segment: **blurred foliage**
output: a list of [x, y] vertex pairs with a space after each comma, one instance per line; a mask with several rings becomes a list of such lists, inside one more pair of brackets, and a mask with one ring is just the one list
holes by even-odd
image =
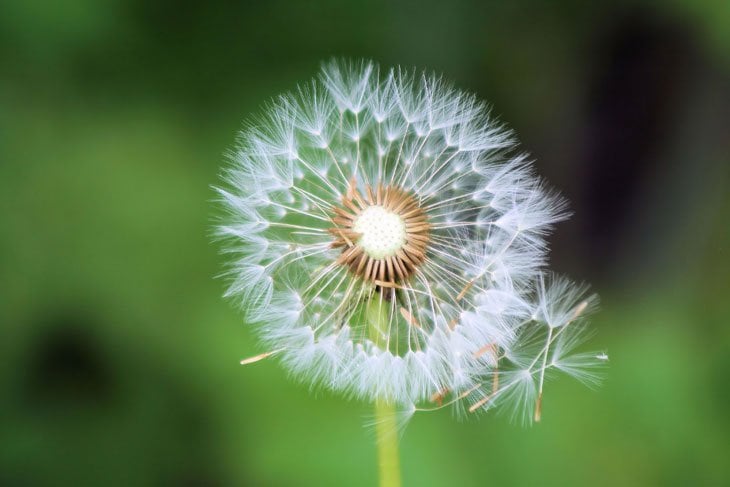
[[729, 143], [730, 17], [727, 2], [436, 2], [353, 1], [200, 3], [78, 0], [34, 2], [0, 2], [0, 331], [0, 485], [374, 485], [376, 477], [372, 435], [363, 427], [371, 408], [292, 383], [273, 360], [241, 369], [237, 360], [261, 352], [233, 305], [220, 299], [224, 283], [214, 279], [224, 261], [209, 237], [215, 210], [210, 203], [223, 159], [243, 119], [269, 98], [314, 74], [320, 61], [336, 54], [434, 69], [490, 101], [537, 157], [540, 170], [572, 200], [575, 220], [559, 227], [554, 242], [554, 266], [593, 283], [603, 300], [592, 345], [607, 349], [612, 361], [604, 386], [594, 392], [563, 378], [548, 384], [542, 424], [526, 429], [497, 414], [458, 422], [447, 413], [416, 416], [404, 434], [402, 450], [405, 485], [722, 485], [730, 482], [730, 393], [726, 384], [730, 366], [730, 264]]

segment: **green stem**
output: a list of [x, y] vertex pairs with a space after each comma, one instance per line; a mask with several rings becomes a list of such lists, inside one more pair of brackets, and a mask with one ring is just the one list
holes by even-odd
[[400, 472], [397, 427], [396, 423], [395, 408], [393, 404], [378, 400], [375, 405], [377, 444], [378, 453], [379, 483], [380, 487], [400, 487], [401, 483], [400, 478]]
[[[396, 409], [393, 403], [379, 398], [375, 404], [375, 413], [377, 456], [379, 473], [379, 487], [401, 487], [396, 414]], [[381, 295], [377, 294], [365, 304], [365, 315], [368, 325], [370, 339], [381, 348], [387, 348], [388, 314], [388, 304], [383, 300]]]

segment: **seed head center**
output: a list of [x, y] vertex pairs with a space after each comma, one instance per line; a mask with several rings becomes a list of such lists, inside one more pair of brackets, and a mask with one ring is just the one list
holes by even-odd
[[345, 193], [341, 196], [342, 206], [333, 206], [332, 222], [335, 226], [326, 230], [335, 237], [331, 245], [334, 248], [342, 248], [342, 252], [335, 262], [346, 266], [356, 275], [377, 286], [394, 287], [408, 279], [427, 258], [427, 251], [431, 226], [427, 215], [413, 196], [399, 187], [385, 186], [379, 183], [375, 188], [365, 184], [365, 190], [362, 194], [353, 178]]
[[382, 259], [393, 256], [406, 243], [407, 233], [406, 224], [401, 216], [378, 205], [373, 205], [364, 209], [354, 222], [353, 230], [361, 235], [357, 243], [372, 259]]

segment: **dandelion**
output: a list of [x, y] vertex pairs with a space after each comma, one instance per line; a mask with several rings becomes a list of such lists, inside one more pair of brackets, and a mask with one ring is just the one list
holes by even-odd
[[525, 154], [516, 154], [513, 134], [493, 119], [486, 104], [432, 74], [399, 69], [382, 72], [376, 64], [332, 62], [324, 67], [319, 78], [272, 102], [260, 118], [243, 129], [218, 193], [228, 215], [217, 230], [235, 257], [227, 272], [230, 282], [227, 294], [240, 299], [248, 321], [254, 323], [268, 351], [241, 363], [249, 363], [275, 355], [297, 379], [377, 403], [380, 420], [385, 420], [396, 405], [408, 414], [454, 405], [475, 413], [505, 403], [539, 421], [545, 373], [560, 370], [589, 383], [595, 382], [594, 364], [604, 362], [598, 355], [573, 355], [584, 334], [583, 318], [596, 304], [583, 287], [544, 273], [547, 250], [545, 238], [555, 223], [568, 217], [565, 202], [535, 175]]

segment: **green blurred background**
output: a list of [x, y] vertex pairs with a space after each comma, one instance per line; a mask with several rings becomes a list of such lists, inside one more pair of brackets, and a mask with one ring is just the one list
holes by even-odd
[[593, 392], [564, 377], [548, 384], [541, 424], [526, 429], [497, 414], [459, 422], [447, 412], [414, 416], [401, 442], [405, 486], [555, 485], [559, 486], [730, 485], [730, 40], [730, 4], [724, 0], [629, 2], [342, 1], [237, 3], [123, 0], [0, 1], [0, 486], [102, 485], [367, 486], [376, 484], [374, 435], [363, 427], [371, 408], [295, 384], [273, 360], [242, 368], [237, 361], [261, 351], [233, 304], [220, 298], [225, 284], [215, 279], [224, 259], [209, 239], [215, 208], [210, 204], [224, 157], [243, 121], [269, 98], [316, 74], [320, 62], [333, 56], [368, 57], [387, 65], [402, 64], [432, 69], [493, 103], [495, 112], [513, 127], [545, 176], [569, 198], [576, 215], [551, 238], [553, 268], [591, 282], [603, 299], [592, 347], [608, 351], [611, 360], [604, 386]]

